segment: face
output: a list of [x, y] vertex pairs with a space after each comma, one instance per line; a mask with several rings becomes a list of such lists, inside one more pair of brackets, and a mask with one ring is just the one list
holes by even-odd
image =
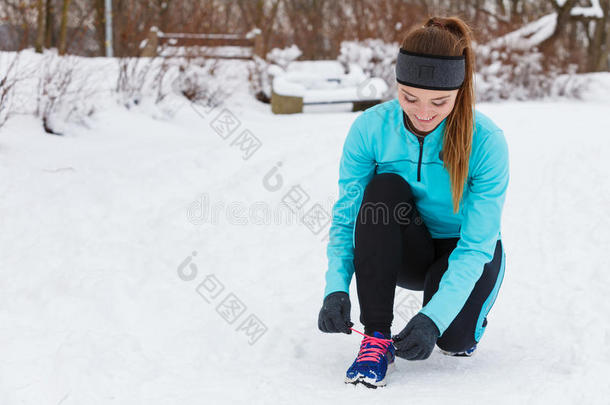
[[398, 83], [398, 99], [402, 108], [416, 128], [422, 132], [431, 131], [447, 117], [453, 109], [457, 95], [459, 90], [429, 90], [411, 87]]

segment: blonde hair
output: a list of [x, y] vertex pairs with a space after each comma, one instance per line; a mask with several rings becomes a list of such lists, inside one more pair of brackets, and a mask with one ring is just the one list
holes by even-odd
[[437, 17], [431, 17], [422, 26], [408, 32], [403, 41], [402, 48], [411, 52], [447, 56], [465, 56], [465, 79], [457, 95], [454, 108], [447, 118], [443, 143], [443, 155], [444, 167], [449, 171], [454, 212], [458, 212], [468, 174], [469, 158], [471, 150], [474, 127], [474, 105], [475, 101], [474, 84], [474, 52], [471, 44], [472, 32], [469, 26], [459, 17], [453, 16], [447, 18]]

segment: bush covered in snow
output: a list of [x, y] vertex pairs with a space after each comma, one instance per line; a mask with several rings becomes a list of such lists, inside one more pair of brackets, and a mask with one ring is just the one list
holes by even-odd
[[15, 86], [19, 80], [18, 72], [19, 70], [19, 54], [15, 53], [0, 53], [0, 127], [2, 127], [8, 119], [12, 113], [14, 99], [13, 95]]
[[70, 55], [60, 56], [53, 50], [46, 51], [41, 55], [28, 49], [18, 53], [0, 52], [0, 126], [13, 114], [27, 114], [39, 117], [46, 132], [54, 134], [66, 133], [68, 123], [88, 126], [89, 117], [96, 111], [110, 107], [116, 103], [129, 109], [139, 107], [146, 113], [159, 118], [171, 118], [188, 101], [207, 107], [218, 106], [226, 100], [234, 87], [243, 87], [245, 83], [243, 76], [243, 66], [235, 65], [248, 63], [241, 61], [222, 61], [198, 58], [88, 58]]
[[295, 45], [291, 46], [283, 49], [275, 48], [268, 52], [266, 56], [266, 60], [271, 64], [275, 64], [285, 70], [290, 63], [298, 59], [302, 55], [302, 51]]
[[61, 135], [61, 127], [64, 122], [76, 122], [80, 124], [86, 124], [86, 119], [95, 112], [95, 88], [90, 75], [86, 74], [85, 69], [79, 61], [80, 57], [72, 56], [58, 56], [56, 52], [48, 51], [40, 62], [37, 92], [36, 114], [42, 119], [44, 129], [48, 133]]
[[539, 50], [541, 46], [554, 32], [557, 24], [557, 13], [550, 13], [515, 30], [481, 45], [475, 44], [477, 78], [475, 82], [477, 87], [477, 98], [481, 101], [490, 101], [511, 99], [516, 100], [528, 100], [541, 99], [549, 97], [558, 97], [580, 98], [588, 83], [588, 79], [576, 75], [577, 65], [567, 63], [567, 55], [560, 50], [556, 53], [544, 54]]
[[549, 97], [561, 97], [580, 98], [587, 82], [575, 76], [576, 66], [572, 65], [568, 67], [568, 72], [562, 72], [560, 67], [551, 66], [545, 69], [543, 62], [544, 55], [538, 51], [536, 47], [531, 50], [512, 49], [504, 47], [496, 48], [486, 45], [479, 45], [476, 49], [477, 76], [475, 81], [478, 101], [517, 100], [528, 100], [541, 99]]
[[283, 73], [289, 64], [297, 59], [301, 56], [302, 52], [295, 44], [291, 46], [283, 49], [275, 48], [268, 52], [265, 60], [255, 55], [252, 63], [249, 67], [249, 78], [250, 88], [255, 97], [260, 101], [269, 103], [271, 98], [271, 91], [273, 79], [276, 75]]
[[384, 80], [388, 86], [388, 90], [384, 92], [381, 99], [386, 100], [395, 97], [396, 93], [395, 68], [397, 55], [399, 47], [399, 43], [387, 43], [377, 39], [367, 39], [362, 41], [345, 41], [341, 43], [340, 52], [338, 59], [347, 69], [352, 63], [361, 67], [365, 74], [369, 77], [378, 77]]
[[164, 81], [158, 78], [162, 77], [163, 71], [167, 72], [167, 66], [162, 66], [162, 59], [152, 58], [146, 58], [126, 57], [117, 59], [119, 69], [118, 72], [115, 90], [119, 98], [119, 102], [129, 109], [136, 105], [140, 104], [143, 98], [147, 96], [151, 96], [160, 91], [157, 86]]
[[164, 117], [172, 117], [182, 104], [176, 99], [177, 96], [184, 97], [192, 102], [208, 107], [220, 105], [228, 96], [229, 92], [224, 87], [223, 81], [215, 76], [217, 61], [208, 59], [187, 57], [161, 58], [122, 58], [118, 60], [119, 67], [115, 89], [119, 103], [129, 109], [139, 105], [144, 101], [148, 104], [153, 104]]
[[202, 60], [187, 60], [180, 64], [178, 69], [178, 73], [173, 80], [173, 87], [177, 94], [180, 94], [192, 102], [205, 107], [216, 107], [223, 103], [229, 95], [229, 91], [223, 85], [222, 81], [215, 77], [215, 73], [217, 66], [217, 60], [204, 59]]

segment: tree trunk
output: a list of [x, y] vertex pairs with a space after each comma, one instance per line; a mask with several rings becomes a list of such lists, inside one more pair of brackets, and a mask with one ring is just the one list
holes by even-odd
[[168, 32], [169, 20], [169, 6], [170, 0], [157, 0], [158, 16], [158, 21], [157, 25], [161, 32]]
[[60, 55], [64, 55], [66, 51], [66, 35], [67, 31], [68, 13], [69, 6], [71, 0], [63, 0], [60, 29], [59, 40], [59, 47], [58, 45]]
[[45, 11], [45, 7], [44, 0], [37, 0], [37, 34], [35, 48], [36, 53], [42, 53], [44, 45], [45, 23], [45, 17], [44, 13]]
[[95, 24], [96, 38], [98, 45], [99, 51], [98, 55], [103, 56], [105, 55], [105, 7], [104, 0], [95, 0]]
[[601, 2], [600, 1], [603, 12], [604, 18], [598, 22], [598, 27], [596, 27], [596, 35], [598, 28], [601, 31], [598, 57], [596, 63], [593, 67], [593, 71], [606, 71], [610, 70], [610, 63], [609, 59], [610, 55], [610, 36], [608, 32], [610, 29], [610, 0], [606, 0]]
[[572, 9], [576, 4], [576, 0], [567, 0], [562, 7], [557, 7], [554, 0], [552, 2], [556, 8], [557, 15], [557, 19], [555, 29], [551, 36], [542, 42], [538, 47], [541, 52], [545, 55], [549, 55], [553, 53], [555, 44], [557, 40], [562, 34], [566, 26], [569, 22], [570, 18], [570, 13]]
[[46, 48], [51, 48], [55, 45], [54, 36], [54, 19], [55, 19], [53, 3], [54, 0], [46, 0], [46, 13], [45, 18], [46, 16], [45, 45]]

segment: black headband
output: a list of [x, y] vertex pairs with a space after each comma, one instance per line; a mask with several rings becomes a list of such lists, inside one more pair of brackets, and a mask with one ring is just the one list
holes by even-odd
[[398, 83], [412, 87], [434, 90], [454, 90], [460, 88], [463, 83], [465, 76], [465, 56], [444, 56], [424, 54], [409, 52], [400, 47], [396, 65], [396, 79]]

